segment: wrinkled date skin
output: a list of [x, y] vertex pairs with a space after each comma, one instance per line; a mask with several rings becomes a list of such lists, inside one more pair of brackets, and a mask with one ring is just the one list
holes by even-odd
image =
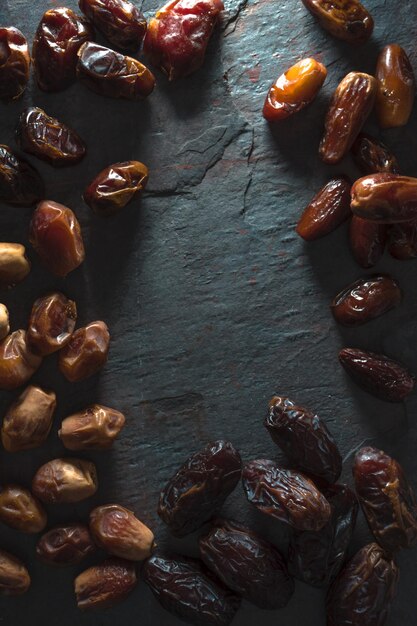
[[351, 150], [356, 164], [364, 175], [387, 172], [390, 173], [398, 173], [399, 169], [396, 158], [386, 145], [367, 134], [361, 133], [354, 143]]
[[224, 7], [222, 0], [171, 0], [162, 7], [150, 21], [144, 41], [144, 51], [153, 65], [165, 72], [170, 81], [187, 76], [199, 69], [203, 64], [207, 46], [219, 16]]
[[269, 403], [269, 410], [264, 425], [275, 444], [279, 446], [294, 465], [302, 471], [331, 483], [336, 482], [340, 475], [342, 467], [342, 459], [334, 439], [328, 430], [326, 425], [319, 416], [302, 407], [285, 397], [274, 396]]
[[414, 103], [415, 91], [415, 79], [412, 67], [406, 52], [398, 44], [390, 44], [383, 49], [378, 58], [376, 72], [378, 84], [376, 100], [376, 111], [379, 123], [382, 128], [392, 128], [406, 125], [410, 117]]
[[164, 555], [155, 555], [145, 562], [142, 572], [145, 583], [149, 586], [152, 592], [163, 608], [185, 622], [197, 626], [228, 626], [231, 622], [240, 605], [240, 599], [223, 586], [202, 567], [200, 561], [183, 557], [170, 558]]
[[28, 276], [31, 267], [29, 261], [26, 256], [26, 251], [24, 246], [20, 244], [1, 242], [0, 245], [0, 288], [9, 288], [21, 282]]
[[42, 506], [34, 496], [25, 488], [15, 485], [7, 485], [0, 490], [0, 521], [10, 527], [19, 531], [30, 534], [41, 532], [45, 528], [47, 521], [46, 513]]
[[306, 8], [316, 17], [323, 28], [335, 37], [353, 44], [363, 43], [369, 39], [373, 31], [374, 23], [371, 15], [358, 0], [302, 0]]
[[122, 413], [114, 409], [96, 404], [83, 410], [64, 419], [58, 434], [63, 444], [67, 449], [75, 451], [90, 449], [99, 449], [104, 450], [110, 448], [124, 426], [125, 422], [125, 418]]
[[130, 100], [142, 100], [151, 94], [155, 85], [155, 78], [148, 68], [137, 60], [114, 51], [99, 44], [87, 43], [82, 46], [78, 53], [77, 76], [80, 81], [91, 90], [101, 95], [114, 98], [120, 98]]
[[44, 201], [39, 204], [33, 213], [30, 229], [30, 241], [45, 266], [54, 274], [60, 277], [64, 277], [79, 266], [84, 261], [85, 255], [84, 245], [79, 222], [71, 209], [53, 201]]
[[91, 323], [84, 327], [79, 329], [74, 332], [69, 342], [59, 353], [59, 368], [62, 374], [71, 382], [78, 382], [86, 379], [98, 372], [107, 362], [110, 338], [109, 332], [106, 324], [101, 321], [96, 321]]
[[54, 292], [36, 300], [32, 308], [27, 331], [27, 339], [31, 349], [37, 354], [44, 356], [51, 354], [59, 350], [69, 342], [74, 331], [77, 317], [77, 310], [75, 302], [69, 299], [60, 292]]
[[96, 492], [98, 487], [97, 478], [97, 474], [95, 466], [92, 462], [82, 459], [70, 458], [58, 458], [50, 461], [39, 468], [34, 477], [32, 483], [32, 489], [34, 494], [44, 503], [72, 503], [81, 501], [90, 497]]
[[29, 207], [35, 204], [44, 198], [45, 191], [44, 184], [38, 172], [27, 161], [16, 154], [7, 145], [0, 145], [0, 201], [13, 206]]
[[64, 90], [75, 81], [76, 75], [77, 53], [81, 46], [87, 41], [94, 39], [94, 30], [88, 21], [76, 15], [71, 9], [60, 7], [60, 8], [48, 10], [43, 16], [36, 32], [33, 44], [32, 53], [36, 77], [39, 88], [48, 92], [54, 92]]
[[315, 99], [325, 80], [327, 75], [327, 71], [324, 65], [312, 58], [306, 58], [295, 64], [279, 77], [269, 90], [263, 108], [263, 117], [270, 122], [279, 121], [285, 119], [303, 109]]
[[29, 78], [31, 61], [27, 41], [21, 31], [13, 27], [0, 27], [0, 100], [10, 101], [18, 99], [25, 91]]
[[331, 512], [330, 505], [311, 480], [301, 473], [279, 467], [275, 462], [269, 460], [261, 459], [249, 462], [244, 466], [242, 475], [243, 487], [248, 501], [255, 505], [260, 511], [285, 523], [299, 530], [307, 530], [318, 531], [328, 522]]
[[0, 342], [0, 389], [5, 390], [13, 390], [27, 383], [28, 381], [40, 366], [43, 358], [34, 354], [30, 349], [27, 342], [26, 333], [24, 330], [16, 330]]
[[296, 229], [297, 234], [307, 241], [312, 241], [325, 236], [337, 228], [351, 215], [350, 204], [350, 198], [351, 182], [345, 177], [339, 177], [330, 180], [314, 197], [304, 211], [298, 222]]
[[151, 530], [136, 517], [133, 512], [118, 504], [109, 504], [95, 508], [90, 514], [90, 529], [96, 544], [110, 554], [124, 559], [135, 561], [141, 561], [151, 556], [154, 546], [154, 536]]
[[358, 349], [350, 348], [343, 348], [339, 354], [339, 360], [346, 371], [357, 384], [369, 393], [383, 400], [394, 403], [401, 402], [413, 391], [415, 382], [414, 378], [402, 364], [384, 355], [367, 352]]
[[87, 526], [80, 523], [75, 523], [62, 526], [58, 526], [46, 532], [40, 539], [37, 544], [36, 553], [39, 559], [48, 564], [60, 566], [73, 565], [80, 563], [85, 557], [95, 551], [96, 547]]
[[340, 324], [350, 327], [355, 327], [368, 322], [380, 316], [399, 305], [402, 299], [402, 293], [396, 281], [387, 275], [376, 275], [360, 279], [351, 284], [339, 293], [334, 299], [331, 305], [331, 310], [336, 321]]
[[74, 583], [76, 599], [78, 608], [84, 610], [109, 608], [125, 599], [133, 590], [136, 586], [137, 582], [135, 565], [133, 562], [115, 558], [110, 558], [100, 564], [89, 568], [77, 576]]
[[399, 574], [396, 564], [375, 542], [365, 546], [357, 552], [340, 573], [329, 590], [326, 601], [327, 615], [327, 626], [384, 626], [393, 600], [395, 596]]
[[208, 534], [199, 540], [201, 559], [209, 569], [230, 589], [262, 609], [275, 610], [286, 606], [294, 592], [294, 580], [289, 576], [285, 562], [280, 552], [271, 544], [260, 537], [255, 532], [233, 521], [218, 520]]
[[86, 153], [86, 145], [76, 132], [55, 118], [48, 115], [41, 109], [37, 107], [30, 107], [21, 114], [16, 133], [16, 139], [19, 146], [22, 150], [43, 160], [55, 167], [73, 165], [81, 161]]
[[391, 256], [399, 260], [409, 260], [417, 257], [417, 220], [396, 224], [391, 227], [389, 233], [389, 239], [388, 250]]
[[111, 44], [117, 48], [129, 51], [136, 52], [140, 47], [147, 28], [147, 24], [145, 18], [136, 6], [127, 0], [79, 0], [79, 6], [81, 10], [94, 25], [107, 39]]
[[230, 442], [217, 441], [208, 444], [205, 448], [189, 457], [167, 484], [160, 494], [158, 513], [161, 518], [169, 527], [173, 535], [180, 537], [186, 535], [198, 529], [211, 518], [218, 513], [226, 499], [235, 488], [241, 476], [242, 465], [240, 455]]
[[351, 72], [341, 81], [332, 98], [325, 120], [325, 131], [319, 147], [319, 155], [325, 164], [338, 164], [349, 151], [373, 108], [376, 94], [376, 79], [368, 74], [357, 72]]
[[118, 212], [122, 209], [145, 189], [148, 179], [148, 168], [140, 162], [136, 161], [128, 161], [116, 163], [104, 169], [98, 175], [90, 184], [84, 193], [84, 199], [88, 206], [98, 214], [104, 216], [113, 214]]
[[354, 494], [346, 485], [332, 485], [325, 488], [323, 492], [331, 507], [331, 517], [327, 524], [318, 532], [304, 531], [293, 531], [291, 536], [288, 555], [288, 565], [290, 573], [307, 584], [316, 587], [326, 587], [336, 577], [342, 566], [347, 554], [356, 522], [358, 510], [358, 503]]
[[354, 258], [359, 265], [366, 269], [370, 268], [376, 265], [383, 255], [387, 239], [388, 227], [384, 224], [369, 221], [353, 214], [350, 224], [349, 235], [350, 247]]
[[31, 582], [29, 572], [22, 562], [16, 557], [3, 550], [0, 550], [0, 594], [7, 596], [21, 595], [29, 589]]
[[353, 471], [356, 491], [362, 508], [371, 531], [379, 545], [389, 553], [393, 553], [402, 548], [410, 548], [417, 544], [417, 507], [414, 493], [405, 476], [402, 468], [399, 463], [384, 452], [372, 447], [365, 447], [358, 452], [354, 460]]
[[394, 223], [407, 222], [417, 218], [417, 178], [387, 173], [379, 173], [361, 178], [354, 183], [351, 192], [351, 208], [354, 214], [365, 219], [381, 223]]
[[53, 415], [56, 408], [56, 394], [53, 392], [48, 392], [36, 386], [29, 386], [8, 409], [4, 418], [1, 430], [1, 436], [3, 447], [9, 452], [13, 452], [30, 449], [38, 447], [45, 442], [48, 436], [52, 425]]

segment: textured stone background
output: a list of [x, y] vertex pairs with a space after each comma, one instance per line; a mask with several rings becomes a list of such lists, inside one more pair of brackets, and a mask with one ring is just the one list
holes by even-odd
[[[345, 344], [393, 354], [417, 371], [416, 332], [416, 262], [400, 263], [385, 257], [377, 269], [392, 272], [406, 291], [402, 307], [358, 330], [337, 328], [329, 313], [329, 300], [338, 290], [363, 273], [348, 254], [346, 227], [321, 241], [306, 246], [293, 232], [302, 207], [329, 176], [338, 171], [358, 176], [349, 159], [335, 170], [321, 164], [316, 154], [324, 113], [333, 88], [349, 69], [373, 71], [380, 46], [391, 41], [405, 45], [417, 70], [417, 6], [413, 0], [399, 2], [367, 1], [376, 21], [375, 37], [365, 46], [353, 48], [324, 34], [298, 0], [227, 0], [221, 27], [211, 42], [205, 67], [193, 77], [171, 85], [159, 73], [156, 92], [144, 103], [118, 102], [96, 96], [78, 85], [54, 96], [41, 93], [33, 83], [20, 103], [0, 107], [0, 142], [14, 146], [13, 131], [20, 110], [33, 103], [74, 126], [87, 141], [90, 153], [81, 165], [58, 171], [36, 161], [46, 180], [48, 197], [73, 207], [80, 219], [87, 245], [87, 262], [62, 282], [40, 267], [29, 246], [34, 268], [28, 280], [0, 298], [10, 307], [13, 329], [25, 326], [32, 301], [46, 290], [58, 288], [78, 300], [80, 324], [102, 317], [109, 325], [113, 336], [109, 363], [101, 375], [78, 385], [67, 384], [57, 372], [54, 356], [46, 361], [33, 381], [55, 389], [59, 401], [55, 428], [45, 448], [13, 455], [0, 454], [0, 480], [28, 484], [39, 464], [64, 453], [56, 434], [61, 418], [93, 401], [115, 406], [127, 413], [128, 425], [111, 453], [91, 454], [99, 468], [100, 490], [92, 502], [50, 509], [50, 522], [84, 519], [93, 504], [116, 501], [129, 506], [155, 529], [159, 544], [189, 554], [196, 554], [196, 537], [172, 541], [156, 514], [158, 491], [184, 458], [213, 438], [229, 438], [240, 450], [244, 459], [260, 457], [281, 458], [262, 425], [267, 401], [275, 390], [317, 409], [331, 427], [346, 460], [344, 476], [349, 483], [352, 452], [364, 442], [372, 442], [399, 458], [417, 487], [415, 395], [403, 406], [383, 404], [358, 390], [347, 379], [337, 362], [337, 350]], [[36, 562], [33, 555], [36, 540], [1, 527], [0, 543], [29, 562], [34, 586], [24, 598], [0, 600], [0, 623], [9, 626], [76, 625], [173, 626], [181, 623], [160, 609], [145, 585], [141, 584], [126, 603], [105, 613], [81, 616], [75, 607], [71, 583], [78, 569], [54, 570]], [[330, 75], [318, 99], [308, 110], [271, 130], [259, 115], [267, 87], [289, 64], [311, 54], [326, 63]], [[81, 200], [81, 192], [93, 176], [107, 164], [136, 157], [150, 166], [150, 183], [143, 202], [110, 221], [95, 218]], [[299, 583], [289, 607], [279, 612], [261, 612], [245, 602], [233, 625], [250, 626], [262, 619], [262, 626], [319, 626], [324, 623], [323, 593]], [[389, 625], [413, 626], [417, 608], [415, 551], [400, 554], [401, 583]], [[0, 0], [0, 23], [19, 27], [31, 40], [42, 12], [58, 3], [44, 0]], [[287, 529], [249, 508], [239, 488], [226, 504], [225, 513], [247, 521], [285, 549]], [[382, 137], [397, 153], [404, 172], [417, 176], [417, 122], [415, 116], [408, 128], [385, 132]], [[30, 210], [0, 207], [1, 240], [27, 242]], [[361, 517], [352, 550], [370, 539]], [[149, 17], [159, 4], [153, 0], [143, 3]], [[13, 396], [2, 393], [0, 409], [3, 413]], [[378, 132], [373, 118], [368, 129]]]

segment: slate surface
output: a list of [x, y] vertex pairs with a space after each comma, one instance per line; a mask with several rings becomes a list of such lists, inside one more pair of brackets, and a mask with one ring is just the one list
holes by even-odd
[[[0, 480], [29, 484], [38, 465], [65, 452], [55, 435], [62, 417], [95, 401], [123, 409], [129, 421], [113, 452], [89, 455], [99, 466], [100, 491], [92, 501], [75, 506], [50, 507], [50, 522], [84, 519], [92, 504], [117, 501], [129, 506], [155, 529], [159, 545], [195, 555], [195, 537], [172, 541], [156, 514], [158, 491], [181, 462], [210, 439], [229, 438], [247, 459], [259, 457], [282, 458], [261, 425], [267, 401], [275, 390], [317, 409], [330, 425], [346, 460], [344, 476], [350, 483], [351, 453], [364, 442], [372, 442], [399, 458], [417, 487], [415, 395], [403, 406], [383, 404], [361, 392], [350, 383], [337, 363], [337, 349], [348, 344], [394, 355], [417, 371], [415, 262], [401, 263], [385, 257], [377, 269], [393, 273], [405, 290], [403, 306], [357, 331], [338, 328], [329, 314], [329, 300], [341, 288], [364, 273], [349, 256], [346, 227], [319, 242], [306, 245], [294, 234], [294, 225], [304, 205], [327, 178], [337, 170], [358, 176], [349, 159], [336, 169], [323, 166], [316, 157], [324, 113], [333, 88], [348, 70], [373, 71], [379, 47], [393, 41], [405, 46], [417, 68], [416, 30], [417, 6], [412, 0], [397, 2], [367, 1], [377, 23], [373, 39], [365, 46], [352, 48], [331, 38], [319, 28], [298, 0], [227, 0], [222, 25], [211, 43], [205, 67], [193, 77], [171, 85], [159, 73], [156, 92], [145, 103], [126, 103], [98, 97], [78, 85], [56, 95], [42, 94], [32, 82], [21, 103], [0, 107], [0, 141], [14, 146], [13, 131], [20, 110], [33, 103], [74, 126], [88, 142], [89, 153], [82, 165], [58, 171], [36, 161], [47, 182], [47, 196], [74, 208], [80, 220], [87, 244], [87, 262], [62, 282], [40, 267], [32, 251], [33, 269], [27, 281], [1, 297], [10, 308], [13, 330], [25, 325], [32, 301], [47, 289], [59, 288], [78, 301], [80, 324], [102, 318], [111, 326], [112, 342], [109, 364], [100, 376], [73, 386], [57, 374], [55, 358], [46, 361], [33, 381], [56, 389], [59, 402], [54, 430], [46, 447], [39, 450], [0, 457]], [[1, 527], [0, 544], [28, 561], [34, 584], [26, 597], [0, 600], [0, 623], [9, 626], [112, 626], [175, 626], [181, 623], [158, 607], [149, 590], [142, 583], [126, 603], [105, 613], [81, 616], [75, 607], [71, 586], [76, 570], [52, 570], [33, 559], [36, 538], [23, 536]], [[330, 75], [317, 101], [308, 110], [271, 130], [259, 115], [266, 90], [272, 80], [296, 60], [313, 54], [327, 65]], [[152, 177], [141, 207], [133, 206], [113, 220], [94, 218], [79, 197], [87, 182], [107, 164], [136, 157], [149, 165]], [[245, 602], [233, 626], [252, 626], [256, 621], [265, 626], [319, 626], [324, 623], [323, 593], [299, 583], [289, 607], [279, 612], [261, 612]], [[417, 609], [415, 552], [400, 554], [401, 584], [388, 625], [412, 626]], [[41, 15], [54, 1], [1, 0], [0, 23], [17, 26], [31, 39]], [[285, 550], [287, 529], [250, 509], [239, 488], [226, 504], [224, 513], [249, 522]], [[381, 133], [383, 138], [397, 153], [404, 172], [416, 175], [417, 125], [416, 115], [408, 128]], [[27, 242], [30, 210], [1, 207], [0, 224], [1, 240]], [[369, 534], [361, 517], [352, 550], [368, 541]], [[145, 0], [145, 14], [151, 16], [159, 3]], [[3, 413], [13, 395], [2, 393], [0, 408]], [[373, 118], [368, 129], [378, 132]]]

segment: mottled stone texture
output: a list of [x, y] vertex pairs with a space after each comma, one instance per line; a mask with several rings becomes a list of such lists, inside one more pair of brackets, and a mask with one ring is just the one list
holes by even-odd
[[[34, 298], [56, 287], [78, 302], [80, 325], [102, 317], [113, 334], [109, 364], [100, 376], [72, 386], [57, 373], [55, 356], [48, 358], [33, 380], [57, 391], [58, 405], [55, 427], [45, 448], [13, 455], [0, 454], [0, 482], [15, 481], [28, 485], [38, 465], [64, 452], [56, 434], [61, 418], [95, 401], [125, 411], [128, 424], [112, 452], [87, 455], [97, 461], [101, 488], [91, 503], [50, 508], [50, 522], [83, 520], [91, 506], [115, 500], [128, 507], [155, 530], [159, 545], [195, 554], [195, 537], [172, 541], [156, 514], [158, 490], [184, 458], [213, 438], [228, 437], [241, 451], [245, 460], [259, 456], [282, 459], [261, 423], [272, 392], [288, 395], [320, 412], [335, 435], [346, 460], [344, 476], [350, 482], [351, 453], [364, 442], [380, 446], [399, 459], [417, 486], [417, 399], [414, 394], [404, 406], [387, 405], [364, 394], [351, 384], [337, 363], [337, 350], [345, 344], [385, 352], [404, 361], [417, 373], [417, 317], [416, 262], [400, 263], [385, 257], [376, 269], [391, 272], [406, 291], [402, 307], [360, 329], [338, 328], [329, 313], [329, 300], [344, 286], [364, 273], [348, 254], [346, 227], [321, 241], [306, 245], [294, 234], [294, 226], [303, 206], [330, 175], [343, 172], [358, 176], [349, 158], [335, 169], [321, 165], [316, 154], [324, 113], [333, 88], [348, 70], [373, 71], [379, 47], [388, 41], [405, 45], [417, 70], [417, 4], [412, 0], [397, 2], [367, 1], [377, 23], [373, 39], [363, 47], [350, 47], [323, 33], [299, 0], [225, 0], [227, 7], [221, 28], [212, 40], [204, 68], [194, 76], [171, 85], [158, 73], [155, 93], [143, 104], [103, 99], [76, 85], [61, 94], [45, 95], [33, 83], [21, 102], [0, 108], [0, 142], [14, 146], [13, 129], [23, 107], [36, 104], [78, 130], [89, 146], [88, 155], [81, 165], [57, 171], [31, 158], [47, 180], [47, 197], [72, 207], [80, 220], [87, 243], [87, 260], [81, 269], [60, 281], [41, 268], [32, 250], [33, 271], [26, 281], [0, 298], [10, 307], [12, 329], [25, 325]], [[23, 598], [0, 600], [1, 623], [7, 626], [114, 626], [175, 626], [181, 623], [160, 609], [143, 583], [121, 607], [96, 616], [77, 614], [71, 587], [77, 569], [54, 571], [34, 560], [35, 540], [1, 527], [0, 544], [27, 561], [33, 577], [33, 589]], [[329, 67], [329, 77], [317, 101], [304, 112], [271, 130], [259, 115], [267, 86], [288, 66], [306, 55], [315, 55]], [[150, 167], [150, 183], [142, 203], [107, 221], [93, 215], [80, 198], [83, 188], [105, 165], [130, 158], [142, 160]], [[297, 583], [296, 593], [286, 609], [278, 612], [260, 612], [245, 602], [233, 625], [324, 626], [323, 593]], [[401, 583], [389, 625], [413, 626], [417, 609], [415, 553], [400, 554]], [[59, 3], [43, 0], [1, 0], [0, 23], [18, 26], [31, 40], [43, 10]], [[225, 506], [225, 513], [248, 522], [285, 549], [286, 529], [249, 508], [239, 488]], [[417, 115], [407, 128], [380, 133], [382, 138], [397, 154], [404, 173], [417, 175]], [[30, 210], [0, 207], [1, 239], [27, 243]], [[370, 538], [361, 517], [354, 548]], [[149, 17], [159, 3], [145, 0], [144, 11]], [[15, 394], [2, 394], [0, 404], [2, 413]], [[378, 132], [373, 118], [368, 130]], [[64, 3], [75, 9], [75, 0]]]

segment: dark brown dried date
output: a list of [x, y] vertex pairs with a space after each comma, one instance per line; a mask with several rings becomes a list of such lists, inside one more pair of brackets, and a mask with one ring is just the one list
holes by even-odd
[[384, 452], [372, 447], [364, 447], [356, 455], [352, 471], [359, 500], [371, 531], [379, 545], [390, 554], [402, 548], [410, 548], [417, 544], [417, 505], [413, 491], [405, 476], [402, 468], [399, 463]]
[[342, 459], [336, 443], [326, 426], [319, 416], [302, 407], [285, 397], [274, 396], [269, 403], [269, 411], [264, 424], [272, 439], [285, 453], [291, 462], [300, 470], [331, 483], [336, 482], [340, 475], [342, 467]]
[[209, 575], [198, 560], [181, 557], [170, 558], [164, 555], [155, 555], [146, 561], [142, 571], [144, 580], [162, 607], [180, 619], [196, 626], [228, 626], [232, 621], [240, 605], [240, 599]]
[[15, 485], [6, 485], [0, 491], [0, 521], [11, 528], [29, 534], [41, 532], [45, 528], [47, 521], [47, 516], [45, 511], [41, 504], [31, 493], [28, 489]]
[[325, 488], [323, 492], [331, 507], [331, 516], [329, 522], [318, 532], [306, 531], [293, 531], [291, 536], [288, 555], [288, 565], [290, 573], [307, 584], [316, 587], [326, 587], [336, 577], [342, 566], [347, 554], [357, 518], [358, 502], [353, 492], [345, 485], [332, 485]]
[[116, 163], [102, 170], [90, 184], [84, 193], [84, 199], [90, 208], [100, 215], [110, 215], [118, 212], [122, 209], [145, 189], [148, 179], [148, 168], [140, 162], [136, 161], [128, 161]]
[[76, 74], [77, 54], [79, 49], [85, 42], [94, 38], [94, 30], [88, 21], [76, 15], [71, 9], [62, 7], [46, 11], [41, 20], [36, 32], [33, 44], [32, 54], [37, 82], [40, 89], [50, 92], [64, 90], [75, 80]]
[[314, 197], [304, 211], [298, 222], [296, 229], [297, 234], [307, 241], [312, 241], [320, 238], [330, 233], [342, 224], [351, 215], [350, 204], [350, 198], [351, 182], [345, 177], [339, 177], [330, 180]]
[[344, 326], [355, 327], [368, 322], [380, 316], [394, 308], [400, 304], [402, 299], [402, 293], [397, 282], [388, 275], [375, 275], [360, 279], [348, 286], [337, 295], [332, 302], [331, 306], [331, 310], [336, 321]]
[[22, 562], [18, 558], [3, 550], [0, 550], [0, 594], [8, 596], [20, 595], [24, 593], [29, 589], [31, 582], [29, 572]]
[[79, 6], [81, 10], [94, 25], [107, 39], [111, 44], [117, 48], [135, 52], [139, 49], [147, 28], [147, 24], [143, 15], [136, 6], [127, 0], [79, 0]]
[[187, 76], [200, 68], [204, 61], [205, 54], [208, 43], [219, 16], [224, 7], [222, 0], [168, 0], [170, 1], [157, 11], [155, 17], [150, 20], [144, 42], [144, 52], [149, 58], [152, 64], [159, 68], [167, 74], [169, 81]]
[[407, 222], [417, 218], [417, 178], [387, 173], [380, 173], [361, 178], [354, 183], [351, 190], [351, 208], [354, 214], [369, 220], [386, 224], [393, 223]]
[[72, 450], [98, 449], [102, 450], [110, 448], [122, 429], [125, 423], [125, 418], [122, 413], [114, 409], [100, 405], [95, 404], [79, 412], [69, 416], [63, 420], [58, 434], [63, 444], [67, 449]]
[[363, 43], [369, 39], [373, 31], [374, 23], [372, 17], [362, 4], [357, 0], [315, 0], [302, 0], [305, 6], [317, 19], [320, 25], [327, 31], [335, 37], [353, 44], [358, 44]]
[[13, 27], [0, 27], [0, 99], [7, 101], [18, 99], [25, 91], [29, 78], [31, 61], [27, 41], [21, 31]]
[[218, 513], [226, 499], [235, 488], [240, 479], [242, 467], [240, 455], [230, 442], [220, 441], [210, 443], [203, 449], [189, 457], [165, 486], [160, 495], [158, 514], [169, 527], [172, 533], [177, 536], [183, 536], [196, 530]]
[[78, 608], [84, 610], [108, 608], [118, 603], [126, 598], [133, 590], [136, 587], [137, 581], [135, 564], [133, 562], [115, 558], [110, 558], [100, 564], [89, 568], [77, 576], [74, 583], [76, 599]]
[[271, 544], [263, 539], [253, 531], [233, 521], [223, 520], [218, 520], [208, 534], [200, 539], [200, 554], [203, 561], [208, 568], [230, 589], [262, 609], [274, 610], [286, 606], [294, 592], [294, 580], [289, 576], [285, 562], [280, 552]]
[[415, 93], [415, 79], [413, 69], [405, 50], [396, 44], [391, 44], [384, 47], [378, 58], [376, 76], [378, 84], [376, 100], [376, 111], [379, 123], [382, 128], [403, 127], [408, 122], [413, 108]]
[[357, 216], [353, 215], [351, 220], [349, 233], [350, 245], [353, 256], [358, 264], [365, 269], [370, 268], [377, 264], [384, 252], [387, 236], [387, 226], [384, 224], [375, 223]]
[[81, 161], [86, 153], [86, 145], [75, 131], [58, 120], [48, 115], [40, 107], [30, 107], [23, 111], [20, 117], [16, 132], [16, 142], [22, 150], [37, 157], [55, 167], [73, 165]]
[[74, 330], [77, 317], [77, 313], [76, 304], [60, 292], [54, 292], [36, 300], [32, 308], [27, 331], [27, 339], [32, 351], [43, 356], [48, 355], [59, 350], [68, 343]]
[[0, 389], [7, 390], [13, 390], [25, 384], [40, 366], [43, 358], [34, 354], [30, 349], [27, 342], [26, 333], [24, 330], [18, 330], [10, 334], [0, 342]]
[[261, 459], [245, 463], [242, 474], [243, 487], [248, 501], [255, 505], [260, 511], [290, 525], [299, 530], [307, 530], [318, 531], [328, 522], [331, 512], [330, 505], [311, 480], [301, 473], [279, 467], [276, 463], [270, 460]]
[[415, 382], [414, 378], [402, 364], [384, 355], [374, 353], [352, 348], [343, 348], [339, 354], [339, 360], [347, 372], [357, 384], [369, 393], [383, 400], [390, 402], [402, 402], [413, 390]]
[[78, 564], [88, 555], [94, 552], [96, 548], [88, 528], [85, 524], [75, 523], [56, 527], [46, 532], [40, 539], [37, 544], [36, 551], [37, 556], [43, 561], [48, 564], [61, 566]]
[[394, 560], [390, 559], [376, 543], [372, 543], [365, 546], [348, 562], [328, 591], [326, 602], [327, 614], [327, 626], [384, 626], [396, 591], [399, 572]]
[[131, 100], [142, 100], [152, 93], [155, 83], [155, 78], [148, 68], [137, 60], [129, 56], [125, 56], [106, 47], [91, 43], [85, 43], [78, 52], [77, 78], [87, 87], [98, 94], [109, 97]]
[[59, 353], [59, 368], [62, 374], [71, 382], [78, 382], [87, 378], [95, 374], [106, 364], [108, 356], [110, 337], [107, 325], [102, 321], [95, 321], [82, 328], [77, 329], [72, 335], [69, 342]]
[[367, 134], [361, 133], [354, 143], [351, 150], [356, 164], [363, 173], [365, 175], [369, 174], [386, 172], [391, 173], [398, 173], [399, 169], [397, 161], [395, 157], [387, 147], [381, 142]]
[[391, 256], [399, 260], [407, 260], [417, 258], [417, 220], [396, 224], [391, 227], [389, 231], [389, 239], [388, 250]]
[[13, 206], [29, 207], [40, 201], [44, 197], [45, 191], [44, 184], [39, 174], [27, 161], [16, 154], [7, 145], [0, 145], [0, 201]]

